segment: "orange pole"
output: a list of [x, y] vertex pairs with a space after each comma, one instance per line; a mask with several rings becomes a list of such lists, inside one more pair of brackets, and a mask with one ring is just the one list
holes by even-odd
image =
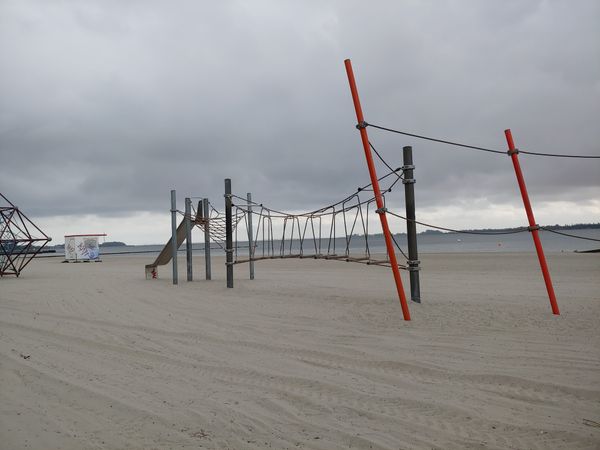
[[523, 174], [520, 165], [518, 157], [518, 150], [516, 149], [510, 129], [505, 129], [505, 135], [509, 150], [509, 154], [511, 157], [528, 220], [529, 226], [529, 230], [531, 231], [539, 262], [548, 294], [553, 314], [560, 315], [558, 306], [552, 282], [538, 231], [539, 227], [536, 223], [527, 190]]
[[404, 320], [410, 320], [410, 314], [397, 262], [387, 219], [382, 195], [380, 189], [376, 170], [371, 152], [367, 131], [364, 125], [364, 119], [350, 59], [344, 61], [349, 82], [361, 137], [362, 142], [373, 189], [378, 212], [380, 219], [386, 244], [387, 252], [389, 257], [398, 294], [403, 314]]

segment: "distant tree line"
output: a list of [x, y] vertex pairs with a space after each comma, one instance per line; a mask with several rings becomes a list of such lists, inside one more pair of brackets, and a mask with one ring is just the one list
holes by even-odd
[[109, 241], [99, 244], [99, 247], [118, 247], [124, 246], [128, 245], [123, 242], [117, 241]]
[[[553, 230], [570, 230], [593, 229], [600, 229], [600, 223], [579, 223], [581, 224], [561, 225], [557, 224], [553, 225], [543, 225], [543, 227]], [[515, 231], [525, 228], [523, 227], [513, 227], [511, 228], [495, 228], [473, 229], [460, 230], [462, 231], [493, 232]]]
[[[600, 229], [600, 223], [578, 223], [580, 224], [560, 225], [557, 224], [553, 225], [543, 225], [543, 227], [553, 230], [570, 230], [593, 229]], [[510, 227], [508, 228], [492, 228], [470, 229], [464, 229], [459, 231], [480, 232], [506, 232], [520, 230], [526, 227]], [[452, 234], [454, 232], [449, 232], [432, 229], [428, 229], [418, 233], [420, 235]], [[383, 233], [370, 234], [374, 237], [383, 237]], [[394, 236], [405, 236], [407, 233], [395, 233]]]
[[[108, 242], [101, 243], [100, 242], [99, 247], [117, 247], [126, 246], [127, 244], [123, 242], [117, 241], [106, 241]], [[57, 244], [53, 246], [48, 246], [57, 249], [62, 249], [64, 248], [64, 244]]]

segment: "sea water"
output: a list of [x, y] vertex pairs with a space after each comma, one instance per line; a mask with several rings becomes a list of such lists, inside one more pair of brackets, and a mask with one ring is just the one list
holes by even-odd
[[[418, 248], [419, 253], [459, 253], [482, 252], [534, 252], [535, 250], [530, 232], [524, 232], [515, 234], [499, 235], [479, 235], [452, 233], [422, 233], [417, 236]], [[565, 252], [582, 251], [600, 248], [600, 229], [579, 229], [563, 231], [566, 233], [599, 240], [597, 241], [583, 240], [555, 234], [544, 230], [539, 231], [545, 252]], [[382, 236], [369, 236], [367, 240], [363, 236], [355, 235], [350, 239], [349, 246], [351, 254], [358, 255], [365, 252], [367, 242], [371, 253], [386, 253], [385, 242]], [[100, 254], [108, 254], [136, 253], [142, 255], [146, 253], [151, 254], [160, 252], [165, 244], [101, 247]], [[284, 243], [283, 250], [285, 254], [298, 253], [301, 245], [297, 239], [292, 242], [291, 251], [289, 239]], [[303, 244], [303, 250], [306, 255], [315, 254], [315, 246], [311, 238], [307, 237]], [[343, 237], [335, 240], [335, 253], [343, 255], [346, 248], [346, 241]], [[395, 240], [405, 252], [407, 251], [406, 234], [395, 235]], [[334, 252], [333, 241], [328, 252], [328, 240], [322, 239], [320, 253], [326, 254]], [[248, 255], [247, 242], [240, 242], [237, 251], [239, 256]], [[275, 254], [279, 255], [282, 250], [282, 241], [274, 241], [273, 246]], [[223, 251], [218, 245], [213, 243], [211, 248], [214, 255], [224, 255]], [[262, 255], [263, 249], [262, 242], [257, 242], [256, 256]], [[205, 248], [203, 243], [195, 243], [193, 247], [194, 251], [201, 251]], [[185, 252], [185, 245], [181, 245], [179, 252]], [[57, 256], [62, 255], [62, 250], [57, 248]]]

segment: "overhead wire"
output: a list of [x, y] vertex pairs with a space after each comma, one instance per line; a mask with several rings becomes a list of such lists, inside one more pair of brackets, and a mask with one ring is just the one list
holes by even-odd
[[[469, 149], [486, 152], [506, 155], [507, 151], [500, 150], [478, 146], [442, 139], [431, 137], [394, 129], [365, 122], [362, 125], [389, 132], [403, 135], [420, 139]], [[518, 152], [524, 154], [536, 156], [587, 159], [600, 159], [600, 155], [584, 155], [560, 154], [537, 152], [523, 150], [519, 149]]]
[[[530, 230], [527, 228], [521, 228], [513, 230], [488, 232], [482, 231], [458, 230], [433, 225], [409, 219], [389, 211], [388, 212], [393, 216], [425, 226], [432, 228], [455, 233], [481, 235], [494, 235], [515, 234]], [[590, 238], [561, 232], [545, 227], [539, 227], [539, 228], [546, 231], [574, 238], [600, 242], [600, 239]], [[421, 136], [414, 135], [396, 130], [380, 127], [376, 125], [364, 124], [392, 132], [411, 135], [417, 137], [421, 137]], [[369, 144], [376, 154], [386, 167], [390, 168], [390, 166], [376, 150], [370, 141]], [[467, 146], [470, 148], [498, 153], [505, 153], [497, 150], [487, 149], [481, 147]], [[455, 145], [464, 146], [466, 145], [436, 139], [436, 141]], [[422, 137], [426, 139], [432, 140], [434, 138]], [[525, 152], [529, 154], [538, 154], [531, 152]]]
[[576, 235], [571, 234], [551, 229], [552, 228], [544, 227], [540, 226], [540, 229], [552, 233], [569, 237], [574, 238], [585, 240], [600, 242], [600, 239], [593, 238]]
[[458, 230], [446, 227], [438, 226], [408, 218], [388, 210], [387, 213], [395, 217], [399, 218], [408, 222], [412, 222], [420, 225], [425, 226], [436, 229], [449, 232], [465, 234], [482, 235], [502, 235], [515, 234], [525, 232], [529, 230], [526, 227], [513, 230], [501, 231], [490, 231], [490, 232], [470, 230]]

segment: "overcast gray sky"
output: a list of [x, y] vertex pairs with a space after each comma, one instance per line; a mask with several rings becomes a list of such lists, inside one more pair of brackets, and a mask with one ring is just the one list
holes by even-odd
[[[217, 206], [223, 202], [223, 179], [231, 176], [235, 193], [252, 192], [255, 199], [280, 210], [301, 211], [331, 203], [369, 181], [342, 60], [352, 58], [367, 122], [505, 150], [504, 129], [511, 127], [518, 147], [534, 151], [600, 155], [600, 1], [216, 1], [53, 1], [1, 0], [0, 13], [0, 190], [59, 242], [65, 233], [109, 232], [110, 238], [135, 243], [160, 243], [169, 232], [169, 189], [177, 189], [179, 196], [208, 196]], [[402, 145], [415, 146], [417, 214], [420, 219], [451, 227], [503, 227], [527, 223], [509, 157], [473, 152], [369, 130], [372, 142], [393, 166], [400, 166]], [[600, 222], [600, 161], [546, 158], [521, 155], [521, 162], [539, 223]], [[402, 213], [403, 203], [401, 188], [389, 202]]]

